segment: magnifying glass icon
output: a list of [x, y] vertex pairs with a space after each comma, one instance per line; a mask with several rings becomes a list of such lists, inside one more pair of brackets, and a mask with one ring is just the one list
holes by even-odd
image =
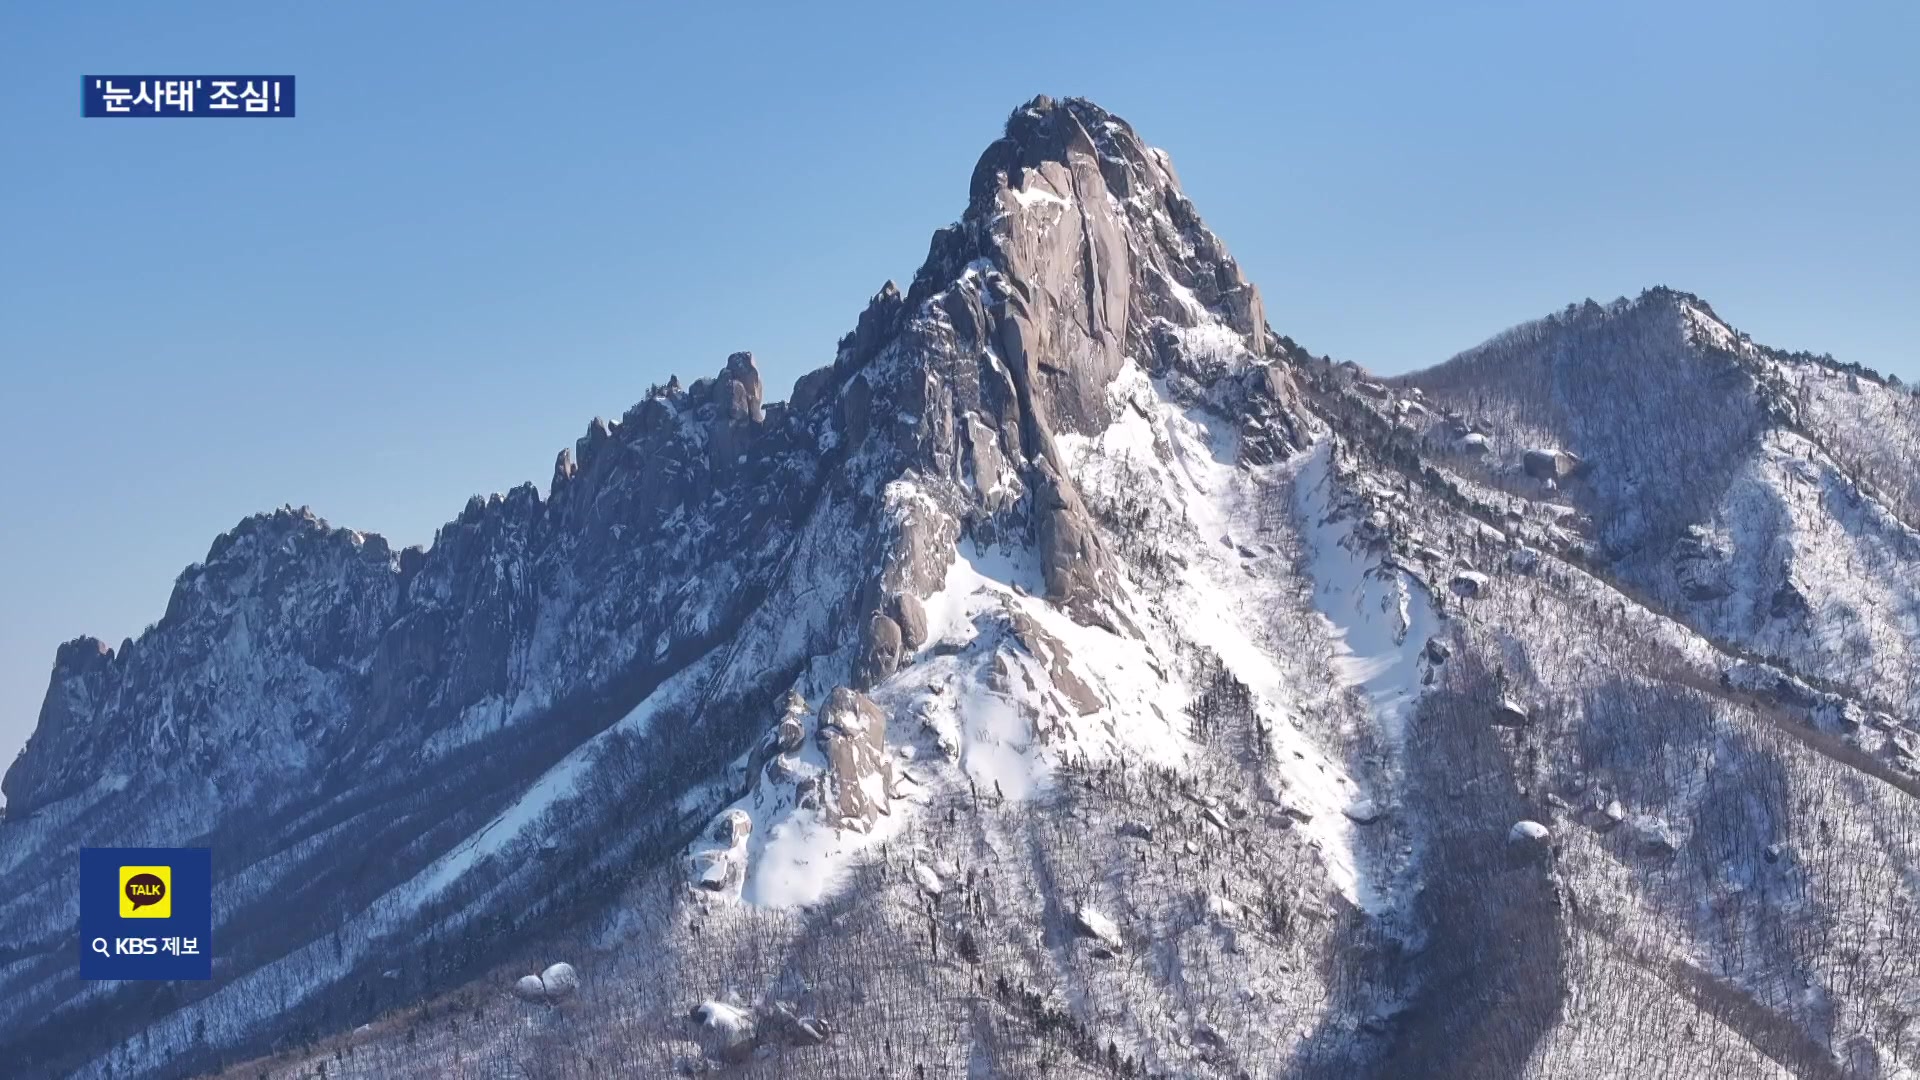
[[103, 956], [110, 956], [107, 939], [103, 937], [95, 937], [91, 943], [91, 949], [96, 953]]

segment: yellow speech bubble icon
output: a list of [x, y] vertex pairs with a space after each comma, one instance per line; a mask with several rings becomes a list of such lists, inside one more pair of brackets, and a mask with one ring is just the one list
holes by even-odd
[[171, 880], [171, 868], [167, 866], [121, 866], [119, 872], [119, 913], [121, 918], [170, 918], [172, 897]]

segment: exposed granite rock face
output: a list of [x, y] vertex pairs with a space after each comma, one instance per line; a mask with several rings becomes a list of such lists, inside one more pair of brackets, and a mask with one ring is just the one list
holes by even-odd
[[903, 653], [902, 629], [891, 617], [876, 611], [868, 620], [864, 653], [855, 671], [855, 682], [864, 688], [870, 688], [891, 675], [899, 666]]
[[725, 368], [710, 389], [713, 414], [709, 420], [710, 467], [717, 472], [724, 471], [741, 462], [752, 447], [754, 436], [765, 418], [762, 400], [762, 382], [750, 352], [738, 352], [729, 357]]
[[[912, 464], [914, 488], [963, 532], [987, 542], [1014, 536], [1041, 547], [1047, 594], [1083, 621], [1125, 630], [1127, 619], [1104, 602], [1113, 569], [1056, 446], [1056, 435], [1095, 435], [1110, 422], [1109, 387], [1130, 361], [1244, 418], [1251, 456], [1271, 461], [1301, 442], [1297, 392], [1283, 357], [1272, 349], [1257, 293], [1188, 203], [1164, 154], [1143, 145], [1125, 123], [1084, 101], [1039, 98], [1017, 111], [975, 168], [967, 216], [938, 234], [898, 316], [889, 304], [874, 319], [896, 318], [895, 340], [876, 349], [872, 392], [896, 406], [890, 438]], [[924, 594], [938, 583], [931, 573], [888, 581], [884, 595]], [[913, 356], [916, 362], [892, 372], [883, 369], [888, 355]]]
[[1038, 519], [1038, 540], [1047, 598], [1061, 605], [1083, 621], [1109, 627], [1114, 623], [1105, 599], [1112, 594], [1108, 587], [1114, 570], [1076, 489], [1045, 463], [1036, 471], [1035, 513]]
[[982, 422], [970, 412], [964, 417], [965, 463], [969, 471], [968, 476], [984, 510], [990, 514], [998, 514], [1012, 505], [1022, 492], [1020, 479], [1009, 467], [1002, 451], [997, 429]]
[[805, 740], [805, 719], [811, 711], [805, 700], [795, 690], [789, 689], [782, 698], [780, 720], [755, 746], [748, 759], [747, 770], [748, 777], [757, 777], [764, 771], [767, 776], [786, 775], [789, 764], [785, 757], [801, 749]]
[[903, 649], [910, 653], [917, 650], [928, 642], [928, 618], [923, 604], [919, 597], [911, 594], [904, 594], [895, 599], [894, 618], [899, 627]]
[[1009, 618], [1014, 637], [1044, 666], [1053, 685], [1081, 715], [1091, 715], [1105, 706], [1101, 696], [1071, 669], [1071, 653], [1066, 646], [1024, 613], [1014, 611]]
[[751, 817], [743, 811], [733, 810], [721, 816], [710, 834], [714, 842], [730, 847], [743, 843], [751, 833]]
[[[92, 637], [82, 637], [62, 644], [56, 652], [54, 679], [40, 711], [34, 738], [46, 744], [57, 745], [73, 753], [90, 757], [99, 752], [100, 731], [93, 730], [98, 713], [111, 704], [111, 696], [117, 691], [114, 650], [104, 642]], [[36, 777], [17, 768], [8, 771], [3, 788], [9, 804], [15, 813], [31, 808]]]
[[783, 702], [783, 714], [776, 733], [776, 748], [783, 753], [790, 753], [799, 750], [804, 740], [803, 718], [809, 710], [805, 701], [796, 691], [788, 690]]
[[820, 711], [817, 739], [828, 761], [828, 770], [822, 777], [822, 802], [829, 820], [841, 828], [867, 832], [887, 812], [895, 781], [893, 765], [886, 751], [886, 717], [870, 698], [847, 687], [838, 687], [829, 694]]
[[1707, 602], [1721, 599], [1733, 594], [1734, 588], [1729, 576], [1732, 553], [1729, 547], [1695, 526], [1673, 543], [1671, 558], [1674, 576], [1683, 593], [1690, 601]]
[[909, 480], [890, 485], [887, 497], [886, 533], [880, 538], [882, 567], [879, 583], [883, 603], [901, 595], [922, 597], [941, 588], [961, 532], [961, 516], [967, 511], [951, 490], [929, 490]]
[[1038, 374], [1043, 362], [1061, 382], [1042, 395], [1045, 415], [1060, 430], [1085, 431], [1099, 427], [1099, 392], [1127, 353], [1125, 337], [1142, 333], [1156, 318], [1191, 326], [1195, 315], [1186, 296], [1222, 316], [1255, 355], [1264, 355], [1267, 331], [1260, 297], [1218, 240], [1200, 222], [1165, 154], [1142, 143], [1126, 122], [1083, 100], [1054, 101], [1042, 95], [1011, 115], [1003, 138], [988, 147], [976, 166], [972, 183], [970, 218], [998, 209], [1009, 214], [1062, 214], [1068, 227], [1062, 230], [1010, 229], [1004, 248], [1008, 276], [1029, 286], [1018, 305], [1022, 329], [1044, 332], [1046, 347], [1028, 353]]
[[1575, 455], [1566, 451], [1553, 448], [1532, 448], [1523, 453], [1523, 468], [1528, 475], [1541, 480], [1559, 480], [1573, 474], [1580, 464], [1580, 459]]

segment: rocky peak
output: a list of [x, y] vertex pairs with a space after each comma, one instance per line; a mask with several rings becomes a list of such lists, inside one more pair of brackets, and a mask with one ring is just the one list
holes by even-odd
[[[903, 303], [889, 286], [878, 295], [843, 344], [835, 368], [845, 435], [855, 444], [875, 434], [927, 499], [895, 510], [908, 550], [940, 547], [913, 542], [918, 535], [1026, 536], [1047, 554], [1047, 594], [1090, 622], [1120, 625], [1097, 601], [1110, 564], [1086, 525], [1086, 511], [1057, 444], [1061, 436], [1095, 437], [1113, 420], [1110, 390], [1129, 362], [1168, 380], [1177, 393], [1244, 419], [1269, 457], [1300, 439], [1297, 402], [1286, 360], [1270, 351], [1260, 296], [1188, 201], [1165, 154], [1144, 144], [1127, 123], [1086, 100], [1039, 97], [1016, 110], [974, 169], [964, 217], [937, 233]], [[914, 572], [892, 575], [863, 624], [877, 629], [867, 653], [883, 671], [894, 633], [913, 606], [900, 600], [938, 580], [935, 570], [893, 545], [890, 564], [912, 563]], [[830, 385], [818, 372], [796, 387], [796, 402], [808, 405]]]
[[[1537, 324], [1554, 333], [1591, 337], [1599, 335], [1617, 340], [1631, 336], [1656, 348], [1633, 350], [1615, 350], [1612, 358], [1630, 362], [1673, 362], [1662, 350], [1696, 349], [1739, 360], [1748, 359], [1756, 352], [1747, 336], [1722, 319], [1704, 298], [1688, 292], [1661, 285], [1648, 288], [1632, 298], [1622, 297], [1604, 304], [1591, 299], [1568, 306]], [[1520, 327], [1502, 337], [1526, 332], [1527, 327]]]
[[1102, 426], [1104, 390], [1128, 357], [1157, 370], [1175, 368], [1210, 382], [1226, 371], [1264, 360], [1268, 350], [1263, 304], [1237, 264], [1199, 218], [1164, 153], [1143, 143], [1127, 123], [1081, 98], [1056, 102], [1043, 96], [1014, 111], [1002, 137], [985, 149], [972, 175], [967, 214], [939, 234], [907, 300], [910, 310], [934, 302], [957, 333], [980, 340], [1006, 361], [1048, 431], [1090, 434]]
[[[42, 746], [76, 739], [81, 735], [77, 729], [87, 726], [111, 689], [116, 653], [105, 642], [91, 636], [83, 636], [64, 643], [57, 648], [49, 691], [43, 703], [31, 745], [37, 740]], [[15, 814], [32, 809], [37, 797], [31, 774], [9, 769], [0, 787]]]

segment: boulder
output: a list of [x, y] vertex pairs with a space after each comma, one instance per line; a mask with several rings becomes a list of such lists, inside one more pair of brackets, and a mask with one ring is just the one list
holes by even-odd
[[1112, 603], [1114, 570], [1079, 492], [1044, 458], [1036, 472], [1033, 504], [1046, 598], [1060, 605], [1079, 623], [1107, 628], [1119, 633], [1138, 634], [1123, 616], [1116, 618]]
[[774, 1002], [770, 1009], [763, 1010], [764, 1018], [758, 1025], [764, 1034], [770, 1031], [784, 1041], [794, 1046], [810, 1046], [823, 1044], [830, 1037], [831, 1030], [825, 1021], [817, 1017], [800, 1015], [794, 1006], [786, 1002]]
[[1803, 619], [1809, 615], [1811, 607], [1805, 594], [1791, 582], [1782, 584], [1772, 595], [1769, 606], [1769, 612], [1775, 619]]
[[1270, 399], [1285, 405], [1291, 405], [1297, 400], [1298, 392], [1286, 371], [1280, 364], [1267, 364], [1261, 369], [1259, 388]]
[[562, 962], [551, 965], [538, 975], [526, 975], [517, 980], [512, 989], [513, 995], [523, 1001], [553, 1005], [558, 1004], [574, 995], [580, 987], [580, 979], [570, 964]]
[[1493, 707], [1493, 721], [1498, 725], [1510, 727], [1521, 727], [1530, 723], [1530, 713], [1521, 703], [1509, 697], [1504, 697]]
[[751, 833], [751, 819], [749, 814], [741, 809], [736, 808], [728, 810], [717, 819], [710, 834], [715, 842], [731, 847], [744, 842]]
[[928, 619], [923, 602], [916, 596], [910, 593], [896, 597], [894, 618], [899, 628], [902, 648], [907, 653], [912, 653], [926, 644], [929, 630]]
[[757, 423], [764, 419], [762, 380], [751, 352], [737, 352], [729, 355], [724, 370], [714, 385], [714, 399], [733, 420], [748, 420]]
[[1509, 830], [1509, 842], [1518, 845], [1530, 845], [1540, 847], [1547, 847], [1551, 841], [1551, 832], [1545, 825], [1533, 820], [1519, 820]]
[[708, 430], [708, 444], [711, 467], [718, 471], [729, 469], [752, 447], [759, 427], [765, 418], [762, 402], [762, 382], [750, 352], [732, 353], [718, 378], [697, 381], [694, 388], [704, 393], [715, 408]]
[[889, 484], [885, 490], [886, 535], [884, 545], [885, 554], [880, 580], [880, 600], [874, 607], [894, 618], [900, 609], [900, 599], [929, 595], [943, 588], [948, 568], [954, 559], [960, 531], [959, 520], [917, 484], [903, 481]]
[[841, 339], [833, 367], [825, 370], [838, 371], [854, 370], [865, 366], [878, 352], [895, 330], [905, 306], [904, 299], [895, 282], [887, 280], [858, 318], [855, 329]]
[[886, 752], [886, 716], [866, 695], [846, 687], [836, 687], [827, 697], [821, 708], [816, 738], [829, 764], [823, 776], [823, 803], [829, 822], [837, 827], [867, 832], [881, 816], [889, 812], [887, 804], [894, 787], [893, 763]]
[[943, 894], [945, 886], [938, 873], [924, 864], [916, 864], [913, 869], [913, 873], [916, 884], [920, 891], [930, 896], [937, 897]]
[[1535, 448], [1524, 451], [1523, 468], [1528, 475], [1537, 479], [1556, 481], [1572, 474], [1580, 464], [1580, 458], [1569, 452], [1553, 448]]
[[1589, 827], [1602, 832], [1609, 831], [1625, 821], [1626, 813], [1618, 798], [1592, 805], [1583, 813], [1582, 818]]
[[1245, 913], [1242, 906], [1228, 898], [1209, 891], [1203, 898], [1203, 908], [1209, 918], [1217, 922], [1233, 923], [1239, 920]]
[[734, 864], [726, 851], [708, 851], [696, 857], [696, 868], [695, 883], [697, 887], [708, 892], [719, 893], [726, 891], [732, 879], [732, 869]]
[[1355, 527], [1355, 533], [1362, 541], [1373, 541], [1383, 539], [1389, 534], [1392, 523], [1390, 515], [1384, 510], [1375, 509]]
[[581, 984], [578, 974], [570, 964], [563, 962], [558, 962], [545, 969], [540, 976], [546, 999], [551, 1003], [556, 1003], [566, 999], [577, 993]]
[[1684, 535], [1674, 542], [1670, 558], [1677, 581], [1688, 600], [1707, 602], [1725, 598], [1734, 592], [1733, 584], [1729, 579], [1730, 563], [1733, 553], [1731, 545], [1717, 537], [1709, 530], [1697, 524], [1688, 527]]
[[1635, 818], [1632, 824], [1632, 837], [1634, 850], [1641, 855], [1656, 857], [1667, 857], [1678, 852], [1680, 841], [1670, 825], [1663, 819], [1651, 816]]
[[866, 630], [866, 642], [863, 654], [855, 669], [854, 680], [861, 689], [871, 688], [897, 671], [903, 653], [902, 629], [891, 617], [876, 611], [869, 618]]
[[1450, 586], [1455, 595], [1468, 599], [1480, 598], [1488, 594], [1489, 580], [1486, 575], [1473, 571], [1459, 571], [1451, 579]]
[[1897, 761], [1910, 762], [1920, 759], [1920, 737], [1904, 731], [1897, 731], [1889, 734], [1887, 744], [1890, 755]]
[[803, 718], [809, 709], [805, 701], [795, 690], [789, 690], [782, 703], [783, 714], [775, 734], [775, 745], [780, 753], [790, 753], [799, 750], [804, 740], [804, 727]]
[[1381, 810], [1377, 803], [1370, 799], [1363, 799], [1357, 800], [1345, 807], [1344, 814], [1353, 822], [1360, 825], [1371, 825], [1378, 821], [1383, 815]]
[[752, 830], [752, 819], [746, 811], [734, 807], [719, 816], [709, 830], [709, 839], [719, 847], [709, 847], [691, 852], [689, 858], [690, 874], [694, 887], [704, 892], [736, 897], [744, 883], [747, 859], [746, 846]]
[[690, 1010], [688, 1020], [697, 1025], [699, 1042], [709, 1056], [731, 1061], [742, 1061], [751, 1053], [757, 1037], [757, 1024], [751, 1011], [729, 1001], [708, 1000]]
[[1083, 936], [1095, 939], [1115, 950], [1122, 947], [1123, 943], [1118, 927], [1112, 920], [1090, 905], [1082, 904], [1072, 914], [1071, 919], [1072, 925], [1076, 932]]

